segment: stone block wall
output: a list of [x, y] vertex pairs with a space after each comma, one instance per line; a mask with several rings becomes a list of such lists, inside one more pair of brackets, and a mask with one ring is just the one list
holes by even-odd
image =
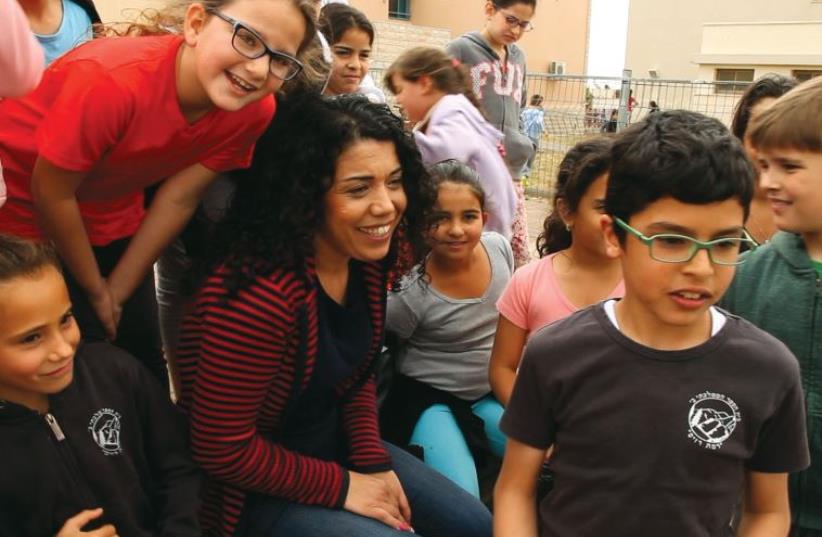
[[451, 32], [447, 29], [416, 25], [403, 21], [373, 21], [376, 34], [372, 55], [372, 69], [379, 70], [387, 68], [394, 59], [406, 49], [416, 46], [426, 45], [444, 47], [452, 38]]

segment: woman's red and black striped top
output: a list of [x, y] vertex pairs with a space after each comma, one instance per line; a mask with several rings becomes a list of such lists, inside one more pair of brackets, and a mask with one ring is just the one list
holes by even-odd
[[[270, 439], [276, 435], [295, 384], [295, 377], [301, 376], [298, 393], [306, 388], [314, 370], [318, 346], [318, 312], [313, 261], [308, 261], [305, 273], [283, 270], [258, 278], [232, 297], [225, 288], [226, 269], [219, 270], [206, 281], [193, 310], [184, 323], [177, 357], [182, 383], [180, 402], [190, 415], [192, 455], [210, 477], [203, 508], [203, 527], [206, 534], [232, 536], [243, 508], [246, 491], [253, 491], [297, 502], [341, 508], [347, 494], [348, 474], [339, 464], [309, 457], [288, 450]], [[354, 375], [336, 388], [341, 399], [342, 426], [348, 438], [350, 470], [366, 473], [390, 470], [390, 459], [379, 437], [372, 363], [379, 354], [383, 338], [386, 284], [385, 269], [378, 264], [363, 264], [373, 335], [369, 354]]]

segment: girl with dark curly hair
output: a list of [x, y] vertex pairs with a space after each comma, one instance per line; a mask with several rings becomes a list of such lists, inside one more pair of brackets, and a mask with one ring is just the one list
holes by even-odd
[[525, 344], [531, 333], [578, 310], [605, 299], [621, 297], [624, 293], [620, 263], [606, 256], [600, 221], [611, 159], [612, 138], [599, 136], [578, 143], [568, 152], [561, 163], [557, 177], [552, 211], [543, 223], [544, 230], [536, 242], [541, 259], [530, 263], [515, 273], [497, 305], [500, 316], [489, 368], [490, 385], [499, 401], [507, 406]]
[[436, 196], [411, 137], [388, 108], [352, 94], [328, 100], [304, 94], [287, 101], [258, 145], [251, 169], [239, 173], [238, 191], [211, 249], [216, 263], [183, 327], [179, 356], [182, 382], [181, 401], [190, 414], [193, 455], [210, 476], [203, 526], [222, 535], [390, 536], [414, 528], [421, 535], [491, 536], [491, 517], [481, 503], [410, 455], [379, 440], [373, 367], [383, 341], [387, 275], [394, 262], [398, 229], [408, 239], [417, 260], [421, 258], [424, 232]]
[[464, 163], [451, 158], [428, 169], [438, 188], [434, 223], [427, 233], [431, 251], [419, 268], [407, 277], [398, 291], [388, 294], [386, 328], [402, 342], [397, 362], [397, 374], [381, 414], [385, 438], [403, 445], [408, 444], [422, 448], [425, 463], [480, 498], [480, 478], [499, 469], [492, 455], [502, 458], [505, 448], [505, 439], [498, 426], [503, 409], [491, 394], [488, 378], [488, 365], [498, 320], [496, 302], [510, 280], [514, 269], [514, 256], [507, 239], [498, 233], [483, 231], [487, 220], [486, 197], [477, 172]]

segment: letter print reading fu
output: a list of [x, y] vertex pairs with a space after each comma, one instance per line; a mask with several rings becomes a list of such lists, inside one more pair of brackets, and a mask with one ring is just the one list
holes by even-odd
[[706, 391], [688, 400], [691, 405], [688, 416], [689, 432], [688, 437], [698, 445], [710, 450], [719, 450], [732, 434], [741, 420], [741, 416], [737, 404], [730, 398], [722, 394]]

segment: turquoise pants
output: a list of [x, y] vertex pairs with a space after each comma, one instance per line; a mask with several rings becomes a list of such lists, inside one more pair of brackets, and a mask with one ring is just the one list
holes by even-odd
[[[413, 431], [410, 443], [423, 447], [425, 463], [450, 479], [462, 488], [479, 498], [479, 484], [474, 459], [450, 409], [445, 404], [435, 404], [427, 409], [420, 417]], [[504, 454], [506, 438], [499, 428], [499, 422], [503, 412], [503, 407], [491, 394], [472, 404], [473, 413], [484, 421], [486, 435], [493, 453], [501, 458]]]

